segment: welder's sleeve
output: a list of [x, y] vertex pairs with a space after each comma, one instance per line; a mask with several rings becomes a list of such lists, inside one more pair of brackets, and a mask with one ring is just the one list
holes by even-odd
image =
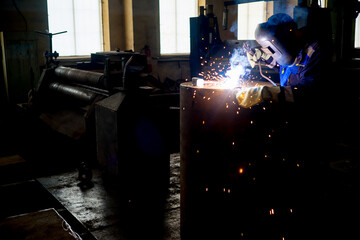
[[301, 69], [298, 73], [298, 77], [300, 80], [298, 84], [292, 86], [293, 93], [295, 101], [312, 101], [310, 100], [317, 101], [314, 99], [321, 99], [323, 94], [325, 93], [324, 89], [327, 84], [327, 79], [331, 70], [329, 67], [330, 66], [329, 61], [326, 55], [321, 48], [320, 49], [317, 45], [305, 67]]
[[300, 83], [299, 85], [306, 87], [313, 87], [314, 84], [317, 84], [322, 75], [325, 71], [325, 66], [322, 54], [319, 49], [318, 51], [314, 51], [310, 58], [305, 67], [301, 69], [298, 74], [299, 74]]

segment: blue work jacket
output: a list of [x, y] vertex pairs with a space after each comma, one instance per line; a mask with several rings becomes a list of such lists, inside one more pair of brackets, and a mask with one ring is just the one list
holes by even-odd
[[295, 87], [299, 86], [306, 87], [310, 87], [314, 82], [316, 78], [320, 77], [321, 73], [321, 68], [320, 64], [321, 56], [319, 49], [319, 45], [318, 42], [314, 42], [306, 47], [302, 50], [300, 52], [293, 65], [289, 66], [279, 66], [280, 80], [280, 86], [284, 87], [285, 86], [291, 86]]

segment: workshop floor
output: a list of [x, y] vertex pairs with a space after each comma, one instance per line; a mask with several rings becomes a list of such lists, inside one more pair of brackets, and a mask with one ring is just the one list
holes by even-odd
[[[112, 185], [105, 182], [100, 172], [94, 167], [93, 172], [93, 187], [88, 189], [79, 188], [78, 174], [75, 163], [71, 163], [71, 158], [65, 158], [61, 151], [52, 152], [59, 147], [55, 142], [51, 152], [41, 145], [30, 154], [28, 149], [22, 149], [29, 141], [20, 137], [24, 135], [19, 133], [23, 128], [21, 121], [2, 115], [0, 119], [0, 158], [6, 156], [21, 156], [15, 157], [5, 164], [0, 166], [0, 220], [5, 217], [48, 208], [54, 208], [63, 215], [84, 240], [102, 239], [106, 240], [117, 239], [123, 240], [146, 239], [180, 240], [180, 157], [178, 153], [172, 154], [170, 158], [170, 183], [166, 191], [162, 194], [152, 194], [140, 188], [137, 190], [143, 198], [129, 199], [116, 184]], [[351, 212], [342, 216], [352, 216], [354, 225], [358, 226], [359, 220], [353, 217], [360, 213], [358, 204], [360, 197], [358, 185], [360, 164], [359, 155], [359, 145], [340, 142], [337, 149], [328, 149], [334, 153], [332, 161], [328, 164], [329, 170], [322, 182], [327, 182], [327, 187], [334, 202], [348, 203], [341, 208]], [[42, 132], [43, 144], [49, 139]], [[42, 158], [41, 162], [33, 162], [36, 157]], [[78, 146], [69, 146], [75, 149]], [[35, 149], [33, 144], [31, 149]], [[65, 145], [60, 146], [65, 149]]]
[[170, 159], [171, 163], [171, 169], [170, 184], [167, 192], [163, 195], [157, 196], [153, 195], [146, 196], [142, 199], [134, 200], [125, 198], [120, 190], [113, 186], [106, 186], [98, 170], [93, 170], [93, 179], [94, 187], [86, 190], [81, 190], [78, 185], [77, 175], [77, 171], [70, 172], [36, 179], [85, 226], [97, 239], [111, 240], [143, 239], [164, 239], [173, 240], [180, 239], [180, 158], [179, 154], [172, 154]]
[[154, 193], [140, 189], [135, 200], [123, 195], [117, 184], [109, 184], [105, 183], [100, 172], [94, 166], [92, 181], [94, 185], [91, 189], [79, 188], [79, 184], [77, 167], [80, 159], [86, 158], [94, 153], [88, 151], [84, 152], [81, 147], [52, 132], [28, 118], [16, 109], [6, 108], [0, 118], [0, 196], [0, 221], [11, 216], [53, 208], [66, 216], [66, 220], [78, 230], [84, 240], [101, 239], [109, 240], [114, 239], [128, 240], [135, 239], [180, 239], [180, 159], [179, 154], [171, 155], [171, 171], [170, 182], [167, 189]]

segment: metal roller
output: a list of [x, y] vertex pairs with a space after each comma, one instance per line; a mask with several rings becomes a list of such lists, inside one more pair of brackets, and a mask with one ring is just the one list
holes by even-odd
[[65, 67], [60, 66], [55, 69], [55, 75], [60, 78], [66, 80], [66, 81], [80, 84], [87, 85], [95, 87], [104, 88], [103, 84], [103, 80], [104, 76], [102, 73], [88, 71], [71, 68]]
[[82, 88], [61, 83], [56, 82], [52, 82], [49, 86], [49, 89], [54, 92], [58, 93], [59, 95], [74, 99], [84, 103], [91, 104], [94, 100], [97, 95], [97, 94], [88, 90]]

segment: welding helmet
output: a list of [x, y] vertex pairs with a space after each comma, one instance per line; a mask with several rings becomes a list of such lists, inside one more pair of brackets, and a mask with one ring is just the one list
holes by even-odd
[[262, 49], [265, 53], [270, 54], [280, 65], [284, 66], [288, 66], [294, 63], [295, 59], [299, 52], [298, 43], [296, 36], [295, 30], [297, 30], [297, 25], [292, 18], [288, 15], [283, 13], [279, 13], [274, 15], [269, 18], [267, 22], [258, 25], [255, 31], [255, 38], [257, 42], [261, 45]]

